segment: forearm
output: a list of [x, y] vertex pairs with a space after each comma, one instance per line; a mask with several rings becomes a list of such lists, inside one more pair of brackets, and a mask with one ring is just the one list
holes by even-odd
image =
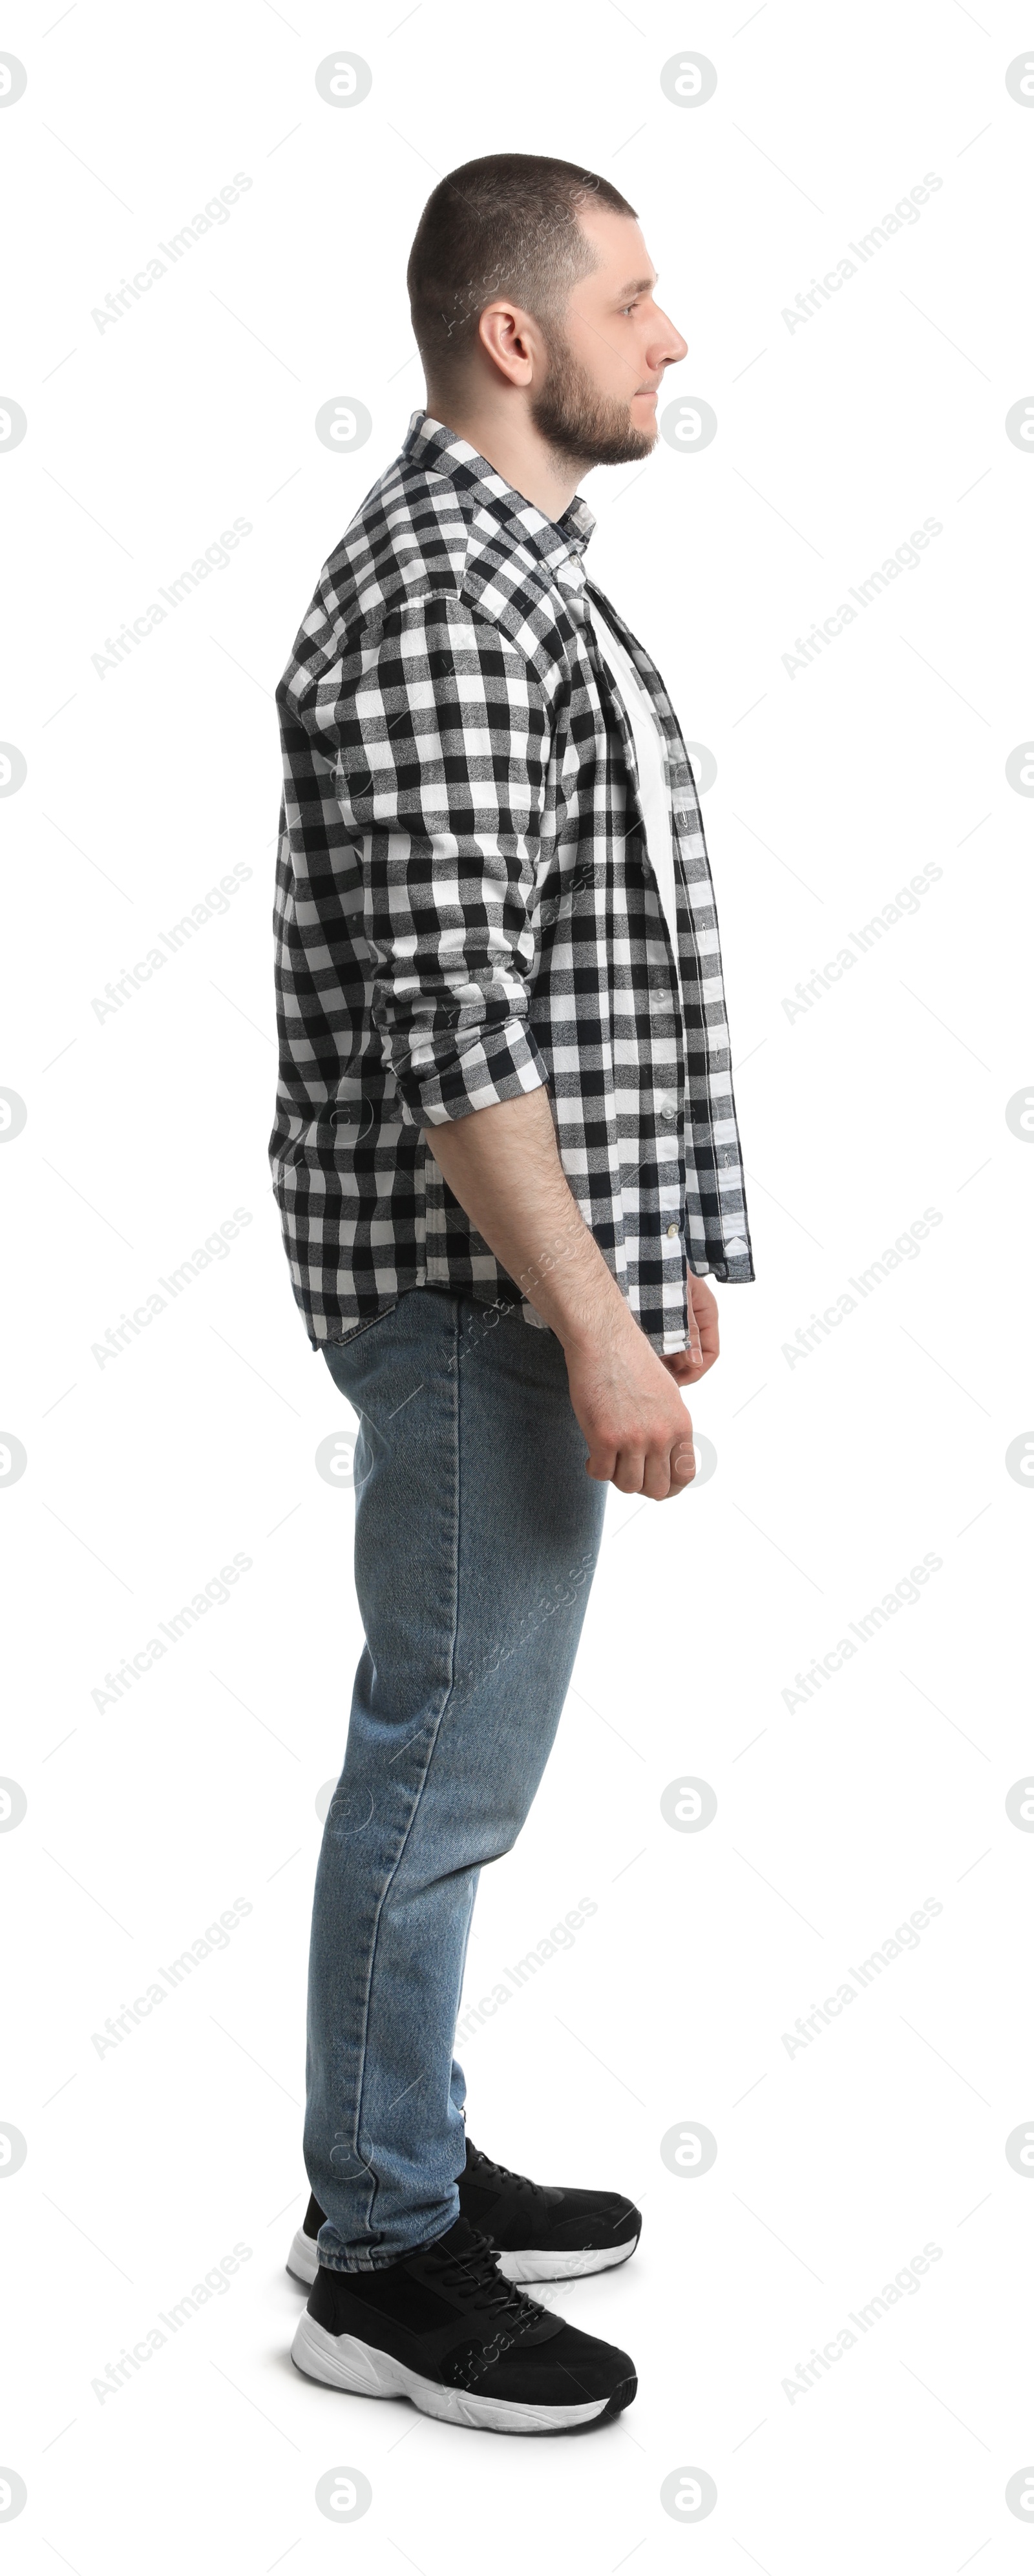
[[453, 1194], [511, 1278], [555, 1332], [565, 1349], [617, 1332], [636, 1329], [623, 1296], [579, 1210], [561, 1167], [547, 1093], [543, 1087], [424, 1131], [425, 1140]]

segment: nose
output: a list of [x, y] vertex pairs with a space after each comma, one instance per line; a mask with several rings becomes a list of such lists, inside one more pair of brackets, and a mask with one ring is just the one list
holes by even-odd
[[658, 310], [655, 330], [648, 353], [648, 362], [651, 368], [662, 368], [683, 360], [688, 352], [688, 344], [667, 315]]

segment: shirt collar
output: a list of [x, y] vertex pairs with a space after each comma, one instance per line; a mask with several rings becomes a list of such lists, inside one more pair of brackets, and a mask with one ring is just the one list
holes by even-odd
[[594, 514], [581, 496], [576, 495], [558, 521], [550, 521], [532, 502], [512, 488], [490, 463], [460, 435], [419, 409], [411, 415], [402, 453], [449, 477], [501, 523], [512, 523], [515, 537], [530, 545], [541, 561], [571, 589], [584, 586], [583, 556], [596, 524]]

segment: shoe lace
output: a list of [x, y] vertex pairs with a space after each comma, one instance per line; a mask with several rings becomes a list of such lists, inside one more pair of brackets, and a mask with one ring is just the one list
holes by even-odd
[[545, 2187], [536, 2183], [529, 2178], [500, 2164], [472, 2146], [470, 2153], [480, 2172], [488, 2173], [536, 2197], [545, 2197]]
[[487, 2240], [478, 2235], [468, 2251], [441, 2256], [434, 2265], [443, 2283], [459, 2292], [467, 2304], [495, 2318], [505, 2317], [514, 2324], [525, 2326], [540, 2314], [539, 2306], [516, 2285], [511, 2283], [498, 2271], [495, 2252]]

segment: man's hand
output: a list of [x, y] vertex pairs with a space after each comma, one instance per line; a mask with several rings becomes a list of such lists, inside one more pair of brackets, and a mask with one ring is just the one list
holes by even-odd
[[690, 1341], [686, 1351], [666, 1356], [662, 1363], [679, 1385], [694, 1383], [714, 1364], [719, 1355], [719, 1327], [717, 1302], [706, 1281], [688, 1271], [687, 1276], [687, 1295]]
[[585, 1471], [596, 1480], [613, 1482], [619, 1491], [660, 1500], [683, 1491], [696, 1473], [691, 1419], [660, 1361], [622, 1301], [622, 1313], [610, 1309], [593, 1334], [564, 1341], [572, 1408], [590, 1448]]

